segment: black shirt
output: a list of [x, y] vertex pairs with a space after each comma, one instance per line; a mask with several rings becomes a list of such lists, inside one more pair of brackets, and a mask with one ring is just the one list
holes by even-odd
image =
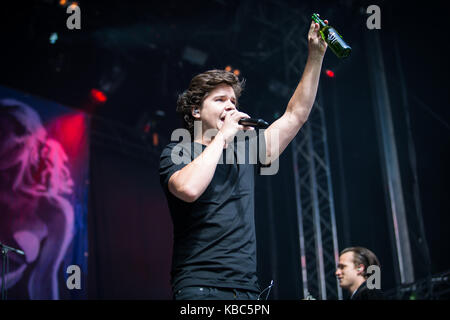
[[349, 299], [350, 300], [385, 300], [385, 298], [383, 292], [379, 289], [369, 289], [365, 280], [356, 291]]
[[[176, 146], [175, 152], [181, 156], [188, 155], [190, 159], [194, 159], [207, 147], [196, 142], [188, 143], [169, 143], [162, 152], [160, 160], [160, 181], [166, 195], [174, 227], [174, 243], [171, 275], [173, 291], [189, 286], [212, 286], [260, 291], [257, 281], [256, 268], [256, 245], [254, 215], [254, 181], [255, 161], [250, 162], [249, 155], [249, 140], [245, 139], [245, 148], [227, 148], [222, 154], [222, 163], [218, 164], [211, 182], [202, 195], [195, 202], [187, 203], [176, 197], [168, 190], [168, 182], [172, 174], [184, 167], [186, 163], [176, 164], [172, 161], [171, 154]], [[238, 155], [242, 156], [245, 151], [245, 164], [238, 164]], [[258, 139], [256, 137], [249, 139], [255, 144]], [[234, 158], [232, 165], [228, 163]], [[264, 139], [264, 133], [259, 135]]]

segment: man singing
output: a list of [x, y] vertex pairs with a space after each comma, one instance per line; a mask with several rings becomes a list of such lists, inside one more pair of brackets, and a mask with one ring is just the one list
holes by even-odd
[[[247, 299], [256, 300], [260, 291], [256, 273], [256, 245], [254, 215], [254, 169], [260, 165], [269, 165], [277, 159], [307, 120], [315, 100], [323, 58], [328, 46], [318, 32], [320, 26], [312, 21], [308, 34], [308, 57], [302, 77], [282, 116], [259, 135], [259, 153], [263, 153], [257, 166], [239, 160], [239, 154], [234, 151], [234, 138], [245, 131], [254, 129], [239, 124], [239, 120], [251, 117], [238, 110], [238, 99], [243, 89], [243, 83], [232, 73], [221, 70], [211, 70], [195, 76], [191, 81], [188, 89], [180, 95], [177, 104], [177, 112], [181, 115], [193, 141], [182, 144], [176, 142], [168, 144], [162, 152], [160, 160], [160, 180], [166, 195], [174, 227], [174, 244], [171, 276], [174, 299], [181, 300], [193, 299], [197, 300], [208, 299], [220, 300]], [[175, 158], [188, 155], [190, 161], [180, 162]], [[249, 152], [252, 144], [245, 139], [245, 152]]]

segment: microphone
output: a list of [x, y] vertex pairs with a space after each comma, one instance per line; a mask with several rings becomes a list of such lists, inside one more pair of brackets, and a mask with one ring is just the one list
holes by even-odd
[[6, 251], [12, 251], [16, 253], [21, 255], [25, 255], [25, 254], [22, 250], [13, 248], [6, 245], [0, 242], [0, 249], [1, 247], [2, 251], [8, 252]]
[[270, 125], [267, 122], [262, 119], [246, 118], [241, 118], [238, 123], [240, 124], [240, 125], [253, 127], [258, 128], [266, 128]]

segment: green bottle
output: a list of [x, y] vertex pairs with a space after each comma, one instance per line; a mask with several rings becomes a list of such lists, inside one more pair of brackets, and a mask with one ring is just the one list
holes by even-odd
[[314, 13], [311, 18], [317, 23], [318, 23], [320, 27], [319, 31], [324, 41], [326, 41], [329, 47], [334, 53], [338, 58], [344, 58], [349, 56], [351, 52], [351, 47], [346, 43], [338, 32], [332, 27], [327, 25], [324, 21], [320, 19], [318, 14]]

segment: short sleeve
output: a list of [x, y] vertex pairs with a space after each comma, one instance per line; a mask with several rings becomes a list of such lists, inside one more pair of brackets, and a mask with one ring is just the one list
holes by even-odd
[[271, 166], [271, 163], [267, 164], [265, 164], [267, 160], [266, 159], [267, 156], [266, 151], [266, 141], [264, 131], [265, 133], [265, 129], [261, 129], [259, 130], [258, 131], [258, 157], [257, 170], [258, 174], [262, 175], [261, 170], [262, 168], [266, 168]]
[[265, 130], [264, 129], [260, 129], [259, 131], [258, 129], [258, 156], [259, 154], [258, 161], [258, 165], [259, 167], [263, 167], [265, 166], [264, 164], [266, 161], [266, 146], [265, 133], [264, 135]]
[[160, 173], [160, 182], [165, 192], [168, 192], [168, 185], [170, 177], [177, 171], [180, 170], [191, 161], [190, 153], [191, 154], [189, 146], [178, 143], [171, 143], [165, 147], [162, 152], [160, 158], [159, 175]]

